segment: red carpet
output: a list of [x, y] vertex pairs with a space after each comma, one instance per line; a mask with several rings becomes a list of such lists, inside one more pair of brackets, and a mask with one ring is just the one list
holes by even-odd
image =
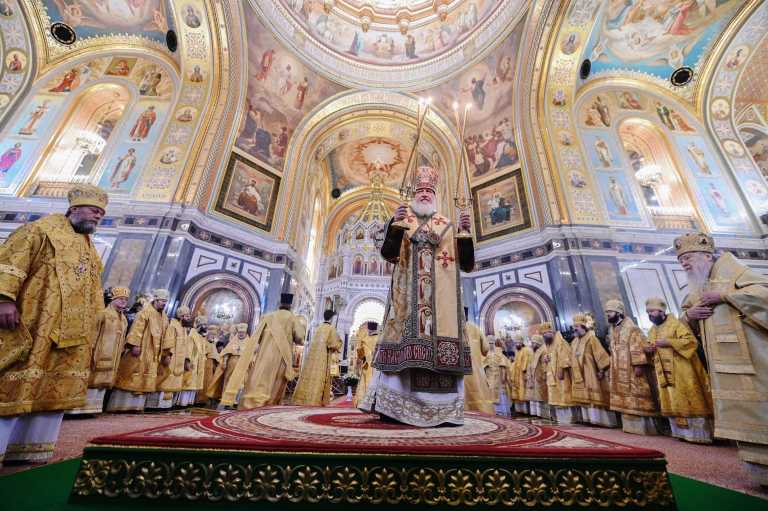
[[536, 457], [661, 459], [664, 455], [658, 451], [628, 446], [524, 422], [472, 413], [467, 413], [464, 426], [425, 429], [379, 421], [378, 416], [338, 407], [316, 408], [283, 406], [236, 412], [133, 432], [96, 438], [91, 443], [98, 445], [144, 447], [168, 447], [188, 449], [225, 449], [249, 451], [404, 454], [433, 455], [478, 455], [500, 457]]

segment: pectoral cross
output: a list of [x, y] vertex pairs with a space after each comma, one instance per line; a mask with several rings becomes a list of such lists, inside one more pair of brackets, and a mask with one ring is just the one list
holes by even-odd
[[444, 218], [440, 217], [433, 217], [432, 219], [435, 226], [439, 226], [445, 224], [447, 224], [447, 222]]
[[87, 273], [88, 269], [88, 259], [87, 257], [83, 257], [81, 256], [79, 263], [75, 269], [75, 272], [78, 278], [84, 274]]
[[442, 263], [443, 268], [447, 268], [449, 265], [449, 263], [455, 262], [455, 258], [449, 255], [449, 253], [445, 250], [443, 250], [441, 254], [435, 258], [438, 260]]

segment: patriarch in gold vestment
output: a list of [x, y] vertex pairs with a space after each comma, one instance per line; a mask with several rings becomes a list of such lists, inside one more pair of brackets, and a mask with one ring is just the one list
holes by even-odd
[[474, 268], [474, 245], [470, 234], [471, 222], [468, 213], [461, 213], [457, 230], [449, 219], [437, 213], [437, 170], [427, 165], [417, 169], [414, 181], [415, 196], [409, 205], [400, 205], [387, 226], [381, 250], [382, 258], [395, 265], [381, 335], [374, 356], [374, 374], [367, 392], [359, 406], [364, 411], [375, 412], [390, 419], [420, 427], [429, 427], [445, 424], [464, 424], [464, 375], [472, 372], [471, 352], [464, 339], [464, 320], [460, 281], [460, 270], [468, 272]]
[[306, 333], [305, 321], [290, 310], [294, 295], [286, 293], [282, 295], [279, 310], [264, 315], [253, 335], [248, 339], [232, 376], [225, 386], [221, 403], [226, 406], [234, 405], [239, 390], [243, 389], [242, 395], [239, 401], [238, 409], [247, 409], [280, 404], [284, 396], [288, 382], [292, 381], [297, 375], [293, 365], [293, 345], [303, 344]]
[[115, 386], [107, 407], [107, 411], [140, 411], [144, 409], [148, 399], [159, 402], [159, 393], [157, 393], [157, 375], [163, 336], [169, 324], [168, 318], [164, 311], [169, 298], [169, 292], [165, 289], [155, 289], [149, 301], [136, 316], [129, 330], [121, 356]]
[[[467, 344], [470, 348], [472, 373], [464, 376], [465, 394], [465, 409], [469, 411], [475, 411], [492, 415], [495, 413], [489, 385], [483, 367], [483, 362], [490, 349], [487, 339], [478, 325], [467, 321], [464, 327], [464, 333]], [[468, 309], [464, 308], [465, 318], [468, 313]]]
[[130, 294], [130, 289], [122, 287], [112, 287], [106, 291], [109, 302], [98, 316], [97, 323], [97, 335], [93, 348], [89, 386], [85, 406], [68, 411], [66, 415], [85, 414], [97, 414], [102, 412], [104, 398], [107, 390], [113, 387], [117, 374], [117, 370], [127, 331], [127, 319], [123, 312], [127, 305]]
[[[64, 411], [84, 406], [89, 381], [92, 346], [97, 334], [97, 319], [104, 303], [101, 281], [102, 263], [90, 237], [105, 214], [107, 194], [99, 188], [89, 185], [75, 185], [68, 194], [69, 208], [66, 214], [53, 214], [20, 227], [0, 246], [0, 457], [22, 461], [47, 460], [52, 454]], [[8, 444], [11, 437], [22, 440]]]
[[652, 370], [649, 359], [644, 350], [649, 345], [643, 333], [632, 320], [625, 315], [625, 306], [621, 301], [613, 299], [607, 301], [604, 307], [609, 324], [608, 337], [611, 357], [610, 366], [610, 410], [622, 413], [622, 430], [629, 433], [653, 435], [658, 433], [653, 417], [657, 415], [658, 411], [652, 392], [654, 384]]
[[495, 410], [497, 415], [510, 416], [512, 388], [512, 363], [503, 352], [504, 342], [499, 337], [493, 341], [493, 348], [489, 353], [485, 361], [485, 371], [491, 393], [491, 398], [494, 404]]
[[293, 396], [293, 405], [316, 406], [326, 406], [330, 403], [332, 386], [331, 366], [333, 362], [334, 354], [339, 353], [342, 348], [342, 341], [335, 328], [330, 322], [336, 313], [332, 310], [325, 310], [324, 315], [324, 321], [316, 330], [309, 345], [309, 353], [304, 359], [300, 374]]
[[353, 406], [357, 407], [365, 395], [372, 378], [374, 370], [372, 364], [374, 351], [379, 337], [377, 332], [379, 326], [377, 322], [369, 321], [364, 324], [358, 329], [354, 359], [355, 361], [355, 369], [358, 375], [358, 382], [353, 400]]
[[[551, 415], [548, 403], [547, 368], [548, 352], [548, 348], [544, 343], [544, 339], [542, 335], [534, 333], [530, 336], [533, 356], [526, 375], [526, 386], [525, 395], [526, 399], [529, 403], [529, 411], [531, 415], [535, 415], [544, 418], [550, 418]], [[535, 331], [540, 332], [540, 326], [536, 326]]]
[[[219, 361], [209, 388], [209, 397], [212, 399], [221, 399], [224, 391], [231, 380], [244, 349], [248, 339], [247, 328], [247, 323], [242, 323], [234, 326], [227, 342], [223, 349], [219, 354]], [[235, 404], [239, 398], [237, 393], [234, 399]]]
[[571, 343], [572, 359], [572, 397], [575, 404], [581, 406], [582, 421], [609, 427], [618, 427], [618, 418], [615, 412], [610, 411], [610, 386], [608, 380], [608, 370], [610, 366], [610, 356], [596, 335], [593, 329], [594, 323], [588, 314], [576, 314], [573, 319], [574, 328], [576, 335]]
[[560, 423], [574, 423], [581, 420], [580, 408], [574, 405], [572, 397], [572, 385], [571, 364], [572, 358], [571, 347], [564, 339], [559, 331], [555, 331], [551, 323], [545, 322], [540, 325], [540, 330], [544, 340], [547, 350], [545, 357], [546, 367], [546, 375], [548, 391], [548, 403], [553, 417]]
[[521, 333], [515, 339], [515, 348], [516, 350], [514, 362], [512, 364], [512, 372], [511, 376], [512, 388], [512, 397], [516, 413], [529, 414], [529, 404], [525, 396], [526, 384], [526, 375], [530, 367], [534, 354], [532, 349], [525, 344]]
[[663, 299], [658, 297], [646, 300], [646, 309], [649, 319], [653, 324], [648, 335], [649, 346], [644, 350], [653, 358], [658, 393], [662, 415], [669, 418], [672, 436], [694, 443], [711, 443], [713, 438], [712, 403], [709, 378], [697, 353], [698, 341], [689, 327], [674, 316], [667, 313], [667, 304]]
[[687, 275], [690, 293], [683, 303], [684, 314], [681, 319], [691, 327], [704, 347], [709, 368], [714, 407], [715, 437], [735, 440], [739, 448], [739, 455], [757, 482], [768, 486], [768, 279], [743, 265], [730, 252], [715, 257], [715, 246], [711, 237], [701, 233], [694, 233], [677, 238], [674, 244], [678, 258]]

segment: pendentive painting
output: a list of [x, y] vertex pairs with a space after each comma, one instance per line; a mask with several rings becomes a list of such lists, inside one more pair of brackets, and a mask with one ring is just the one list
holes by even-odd
[[507, 174], [499, 177], [477, 186], [472, 189], [475, 224], [477, 231], [477, 240], [482, 241], [531, 228], [531, 220], [528, 199], [526, 194], [522, 171], [521, 169], [517, 169]]
[[243, 222], [267, 231], [271, 230], [272, 222], [280, 184], [280, 178], [257, 164], [236, 153], [232, 153], [217, 200], [215, 210]]

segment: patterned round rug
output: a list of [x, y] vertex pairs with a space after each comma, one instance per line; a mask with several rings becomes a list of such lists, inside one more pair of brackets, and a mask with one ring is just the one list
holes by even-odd
[[347, 408], [294, 407], [284, 406], [234, 412], [146, 430], [94, 439], [93, 444], [227, 449], [282, 452], [323, 452], [365, 454], [419, 454], [435, 456], [474, 455], [513, 457], [573, 456], [578, 457], [660, 457], [660, 452], [636, 448], [565, 432], [556, 428], [535, 425], [523, 420], [515, 420], [467, 412], [464, 425], [430, 428], [422, 428], [382, 421], [379, 416]]

